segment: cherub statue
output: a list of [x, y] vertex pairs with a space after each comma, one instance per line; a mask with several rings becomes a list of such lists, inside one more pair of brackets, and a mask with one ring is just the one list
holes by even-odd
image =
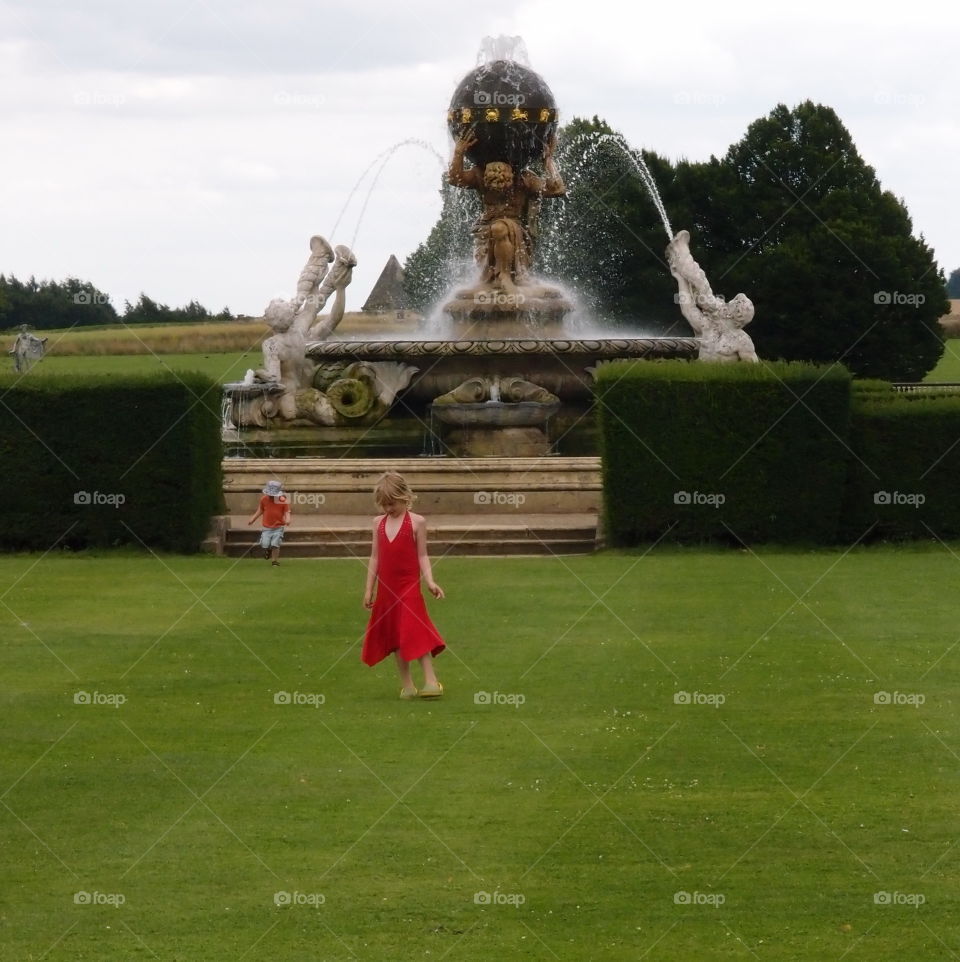
[[[352, 279], [352, 268], [358, 263], [348, 247], [339, 244], [335, 251], [323, 237], [316, 235], [310, 239], [311, 254], [300, 275], [295, 296], [292, 300], [273, 299], [265, 310], [264, 319], [275, 333], [263, 342], [263, 368], [256, 372], [257, 380], [281, 383], [284, 391], [277, 400], [278, 412], [283, 418], [291, 420], [298, 416], [297, 391], [308, 387], [312, 368], [305, 358], [307, 338], [322, 339], [330, 335], [343, 317], [345, 301], [344, 289]], [[334, 290], [337, 295], [333, 309], [325, 322], [315, 323], [320, 312]], [[334, 260], [333, 269], [328, 266]]]
[[707, 361], [742, 361], [755, 362], [759, 361], [751, 338], [742, 330], [753, 318], [754, 306], [747, 296], [740, 292], [729, 302], [714, 294], [703, 270], [693, 258], [689, 249], [690, 233], [682, 229], [666, 247], [666, 258], [671, 273], [677, 281], [679, 290], [678, 300], [682, 313], [700, 340], [699, 359]]

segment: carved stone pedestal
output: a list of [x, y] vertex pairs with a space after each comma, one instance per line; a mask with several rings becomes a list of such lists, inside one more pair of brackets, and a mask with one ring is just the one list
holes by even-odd
[[536, 427], [491, 428], [473, 427], [460, 427], [452, 430], [443, 437], [443, 446], [455, 457], [539, 457], [548, 455], [550, 446], [548, 439], [544, 431]]
[[520, 290], [515, 294], [505, 294], [499, 291], [483, 292], [468, 296], [459, 295], [444, 305], [443, 310], [449, 317], [449, 338], [456, 341], [486, 339], [495, 340], [508, 336], [514, 338], [562, 338], [564, 333], [563, 318], [573, 310], [573, 305], [558, 292], [551, 292], [551, 296], [544, 296], [543, 288], [533, 288], [534, 295]]

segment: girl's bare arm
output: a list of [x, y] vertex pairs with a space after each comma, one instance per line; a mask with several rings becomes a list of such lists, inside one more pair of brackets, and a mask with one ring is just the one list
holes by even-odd
[[378, 528], [380, 517], [374, 519], [372, 529], [372, 539], [371, 552], [368, 564], [367, 576], [363, 603], [365, 608], [372, 608], [374, 601], [374, 592], [378, 569]]
[[435, 598], [444, 598], [444, 590], [433, 580], [432, 568], [427, 549], [426, 521], [421, 515], [412, 515], [420, 570], [429, 591]]

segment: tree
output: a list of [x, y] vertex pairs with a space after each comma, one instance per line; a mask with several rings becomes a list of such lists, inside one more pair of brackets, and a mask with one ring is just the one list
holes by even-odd
[[960, 268], [952, 271], [947, 282], [946, 287], [947, 297], [955, 299], [960, 297]]
[[560, 131], [557, 164], [567, 186], [567, 197], [543, 204], [535, 270], [570, 287], [582, 310], [597, 321], [649, 324], [668, 311], [672, 300], [668, 284], [660, 291], [667, 303], [660, 312], [649, 310], [656, 297], [649, 288], [650, 272], [655, 273], [667, 240], [654, 209], [623, 150], [626, 141], [604, 121], [595, 116], [592, 120], [576, 118]]
[[166, 305], [159, 304], [148, 297], [145, 293], [141, 292], [136, 304], [131, 305], [130, 302], [126, 302], [123, 317], [124, 324], [152, 324], [163, 323], [168, 317], [170, 310]]
[[0, 274], [0, 328], [10, 329], [24, 325], [36, 330], [65, 328], [79, 326], [116, 324], [117, 316], [107, 294], [97, 289], [92, 283], [69, 277], [64, 282], [48, 281], [37, 281], [34, 276], [24, 283], [12, 275], [8, 278]]
[[947, 310], [942, 275], [925, 240], [913, 237], [911, 221], [903, 203], [881, 187], [872, 168], [861, 159], [848, 132], [832, 109], [808, 101], [791, 110], [782, 104], [749, 127], [744, 138], [727, 151], [715, 198], [706, 198], [705, 235], [715, 234], [703, 246], [717, 253], [717, 262], [703, 265], [712, 281], [732, 294], [744, 290], [756, 305], [756, 324], [750, 331], [761, 357], [844, 362], [856, 375], [918, 381], [935, 366], [943, 350], [943, 335], [937, 321]]

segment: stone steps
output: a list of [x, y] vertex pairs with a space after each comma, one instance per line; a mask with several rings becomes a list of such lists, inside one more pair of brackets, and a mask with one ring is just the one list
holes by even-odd
[[228, 514], [255, 513], [265, 480], [280, 479], [290, 497], [293, 516], [375, 515], [372, 492], [376, 480], [387, 468], [404, 474], [416, 495], [415, 509], [426, 516], [521, 512], [529, 514], [556, 514], [599, 513], [601, 500], [600, 458], [589, 457], [497, 458], [459, 459], [426, 457], [397, 459], [328, 459], [312, 458], [228, 459], [223, 462], [224, 488]]
[[417, 497], [413, 509], [428, 518], [430, 555], [540, 555], [582, 553], [595, 550], [601, 498], [600, 459], [591, 457], [493, 458], [462, 459], [425, 457], [395, 459], [361, 458], [228, 459], [223, 462], [225, 498], [229, 517], [224, 517], [207, 547], [232, 557], [257, 556], [258, 528], [247, 526], [246, 521], [256, 512], [263, 486], [269, 478], [281, 480], [291, 501], [292, 522], [285, 533], [282, 557], [369, 557], [372, 519], [377, 512], [371, 492], [378, 477], [387, 469], [403, 473]]
[[[578, 514], [565, 516], [551, 515], [479, 515], [449, 519], [441, 515], [428, 519], [429, 550], [433, 560], [449, 555], [541, 555], [589, 553], [596, 547], [596, 514]], [[372, 515], [331, 517], [326, 524], [318, 524], [313, 518], [294, 520], [285, 532], [281, 555], [286, 558], [312, 558], [355, 557], [365, 562], [370, 552]], [[260, 557], [259, 528], [246, 525], [248, 518], [236, 516], [229, 519], [223, 551], [229, 557]]]

